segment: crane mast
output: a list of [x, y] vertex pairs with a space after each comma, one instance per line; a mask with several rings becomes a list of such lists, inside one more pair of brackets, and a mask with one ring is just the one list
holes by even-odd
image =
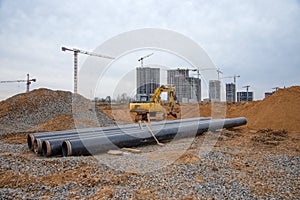
[[246, 88], [247, 93], [249, 90], [250, 85], [246, 85], [248, 86], [243, 86], [243, 88]]
[[110, 56], [98, 54], [93, 52], [90, 52], [74, 48], [72, 49], [66, 47], [62, 47], [61, 50], [64, 51], [69, 51], [73, 52], [74, 56], [74, 93], [78, 93], [78, 53], [85, 54], [91, 56], [95, 56], [108, 59], [115, 59], [115, 58]]

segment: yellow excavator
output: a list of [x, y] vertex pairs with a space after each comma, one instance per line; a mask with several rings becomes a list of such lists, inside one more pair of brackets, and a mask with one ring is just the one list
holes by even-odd
[[[160, 121], [165, 119], [166, 118], [166, 113], [168, 114], [167, 115], [171, 115], [176, 118], [177, 118], [177, 114], [174, 110], [175, 104], [175, 96], [176, 86], [167, 85], [163, 85], [157, 88], [156, 88], [150, 102], [131, 102], [130, 105], [130, 112], [132, 112], [136, 113], [135, 118], [135, 122], [142, 121], [147, 121], [151, 120]], [[169, 103], [168, 112], [162, 105], [162, 101], [160, 96], [162, 92], [168, 92], [169, 94]]]

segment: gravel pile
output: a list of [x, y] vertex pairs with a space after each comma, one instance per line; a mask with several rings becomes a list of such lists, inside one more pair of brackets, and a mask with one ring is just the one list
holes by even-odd
[[[48, 158], [37, 157], [27, 150], [25, 144], [12, 144], [0, 142], [0, 168], [1, 176], [0, 199], [24, 199], [47, 198], [59, 199], [86, 198], [97, 199], [101, 198], [118, 199], [204, 199], [210, 198], [219, 199], [294, 199], [300, 196], [300, 156], [283, 154], [279, 155], [256, 152], [252, 150], [227, 147], [216, 148], [192, 163], [183, 163], [177, 162], [160, 169], [142, 174], [126, 172], [110, 168], [104, 164], [100, 164], [93, 156], [82, 157]], [[147, 146], [141, 148], [143, 152], [155, 150], [158, 146]], [[105, 155], [114, 158], [120, 157], [113, 155]], [[147, 161], [143, 160], [143, 164], [147, 166]], [[132, 159], [137, 158], [132, 155]]]
[[101, 126], [114, 124], [114, 121], [98, 110], [95, 111], [90, 101], [79, 95], [74, 95], [70, 92], [60, 91], [54, 91], [47, 89], [39, 89], [26, 93], [17, 95], [4, 101], [0, 102], [0, 134], [22, 132], [31, 131], [29, 132], [41, 131], [38, 126], [42, 124], [47, 127], [48, 131], [51, 131], [51, 127], [47, 126], [47, 124], [50, 120], [63, 115], [69, 115], [71, 120], [66, 123], [73, 123], [67, 127], [70, 128], [81, 128], [98, 125]]

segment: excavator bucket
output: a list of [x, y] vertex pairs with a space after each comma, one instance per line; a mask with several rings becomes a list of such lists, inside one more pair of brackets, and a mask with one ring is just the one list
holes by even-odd
[[172, 117], [177, 118], [177, 114], [173, 112], [169, 112], [169, 115], [174, 116]]

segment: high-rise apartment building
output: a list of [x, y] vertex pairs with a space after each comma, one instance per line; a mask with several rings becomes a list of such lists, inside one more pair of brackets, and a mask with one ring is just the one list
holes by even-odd
[[253, 101], [253, 92], [237, 92], [237, 102], [246, 101]]
[[189, 69], [176, 69], [172, 70], [168, 70], [167, 73], [167, 83], [176, 86], [176, 97], [178, 102], [196, 102], [201, 100], [201, 80], [197, 78], [191, 77], [189, 77]]
[[219, 102], [221, 99], [221, 82], [218, 80], [210, 80], [209, 83], [209, 100], [212, 102]]
[[137, 82], [136, 80], [137, 86], [137, 93], [136, 98], [137, 100], [146, 101], [150, 100], [154, 92], [154, 90], [160, 86], [160, 68], [141, 67], [137, 67], [139, 68], [136, 68]]
[[236, 100], [236, 87], [234, 83], [227, 83], [226, 86], [226, 102], [235, 102]]

